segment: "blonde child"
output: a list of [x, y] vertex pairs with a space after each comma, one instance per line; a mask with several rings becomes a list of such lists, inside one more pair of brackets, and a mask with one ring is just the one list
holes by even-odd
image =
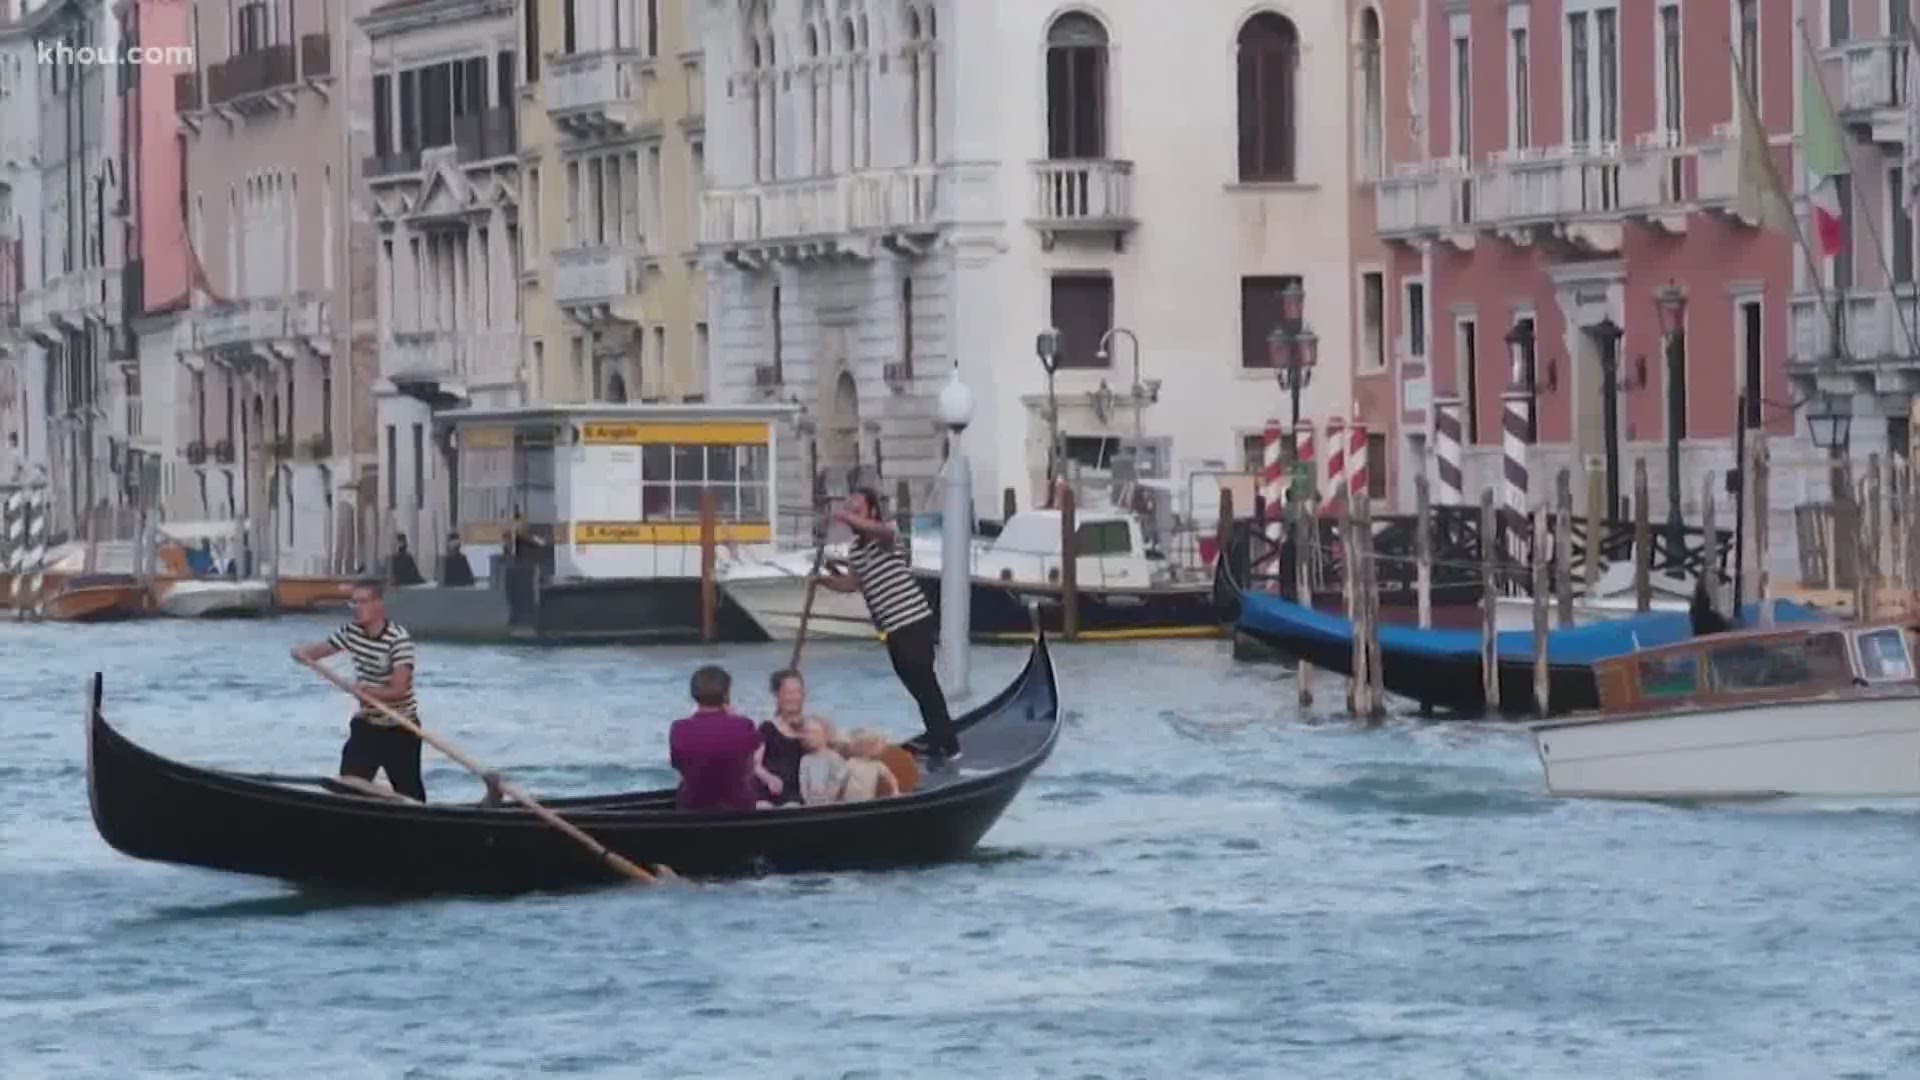
[[801, 803], [815, 805], [841, 801], [849, 773], [849, 762], [834, 748], [835, 736], [832, 724], [822, 717], [808, 717], [800, 727], [800, 741], [803, 752], [798, 775]]
[[846, 764], [847, 773], [841, 800], [845, 802], [867, 801], [880, 797], [890, 797], [900, 794], [900, 787], [897, 779], [881, 758], [888, 746], [885, 737], [871, 729], [862, 729], [853, 733], [848, 740], [850, 754]]

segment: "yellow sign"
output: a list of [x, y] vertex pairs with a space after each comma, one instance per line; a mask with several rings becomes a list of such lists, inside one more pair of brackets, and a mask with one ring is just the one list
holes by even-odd
[[492, 522], [472, 522], [464, 526], [462, 530], [464, 544], [487, 545], [501, 543], [506, 531], [502, 523]]
[[[580, 545], [696, 545], [700, 543], [700, 525], [696, 522], [578, 522], [573, 527], [573, 542]], [[716, 541], [722, 543], [766, 543], [772, 541], [772, 527], [766, 523], [722, 522], [716, 526]]]
[[514, 443], [514, 430], [510, 427], [466, 427], [461, 430], [460, 437], [463, 446], [474, 449], [511, 449]]
[[588, 445], [765, 445], [770, 442], [770, 427], [764, 422], [654, 423], [595, 422], [582, 425], [581, 441]]

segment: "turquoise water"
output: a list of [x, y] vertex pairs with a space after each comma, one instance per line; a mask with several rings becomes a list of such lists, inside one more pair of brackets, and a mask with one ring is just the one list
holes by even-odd
[[[328, 623], [293, 619], [253, 624], [146, 623], [105, 628], [0, 625], [0, 1077], [760, 1077], [1852, 1077], [1920, 1075], [1920, 980], [1914, 864], [1920, 814], [1897, 808], [1696, 808], [1551, 800], [1528, 741], [1513, 729], [1392, 722], [1377, 731], [1292, 714], [1292, 685], [1278, 668], [1234, 664], [1221, 643], [1130, 644], [1059, 650], [1070, 720], [1058, 751], [970, 861], [937, 869], [488, 900], [382, 901], [297, 892], [272, 882], [137, 862], [110, 850], [92, 829], [85, 796], [81, 701], [86, 675], [106, 669], [109, 715], [151, 748], [195, 763], [293, 773], [328, 772], [344, 730], [343, 698], [285, 659], [288, 644], [321, 635]], [[683, 711], [684, 677], [714, 656], [735, 670], [748, 712], [763, 712], [762, 679], [785, 648], [535, 651], [423, 645], [422, 700], [431, 724], [539, 793], [575, 793], [661, 784], [665, 725]], [[914, 731], [907, 700], [871, 646], [809, 645], [816, 704], [841, 721]], [[436, 799], [476, 798], [478, 783], [430, 753], [428, 786]], [[1011, 678], [1021, 652], [975, 650], [977, 689]]]

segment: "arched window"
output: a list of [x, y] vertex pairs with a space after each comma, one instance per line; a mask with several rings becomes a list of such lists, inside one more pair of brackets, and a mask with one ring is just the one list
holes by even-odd
[[859, 148], [862, 108], [863, 73], [866, 60], [859, 45], [854, 19], [850, 15], [841, 19], [839, 52], [845, 57], [845, 104], [844, 121], [839, 127], [843, 144], [836, 152], [846, 161], [849, 170], [863, 168], [864, 164], [859, 156]]
[[804, 36], [807, 58], [807, 66], [803, 73], [807, 89], [808, 107], [808, 135], [809, 175], [821, 175], [831, 171], [827, 153], [823, 152], [828, 123], [823, 111], [824, 102], [828, 95], [822, 83], [826, 69], [823, 56], [823, 44], [816, 26], [808, 25]]
[[1108, 38], [1105, 28], [1094, 18], [1084, 13], [1069, 12], [1056, 19], [1048, 30], [1047, 67], [1048, 158], [1053, 159], [1100, 159], [1106, 157]]
[[746, 22], [746, 53], [748, 60], [750, 150], [753, 176], [757, 182], [767, 182], [776, 178], [775, 157], [777, 145], [774, 123], [777, 117], [776, 96], [775, 58], [768, 11], [764, 0], [757, 0], [749, 9]]
[[1238, 39], [1239, 177], [1244, 182], [1292, 182], [1296, 177], [1298, 35], [1292, 21], [1271, 12], [1256, 15], [1243, 26]]
[[1383, 62], [1380, 17], [1372, 7], [1361, 12], [1360, 68], [1363, 83], [1362, 92], [1362, 176], [1371, 179], [1381, 178], [1384, 170]]

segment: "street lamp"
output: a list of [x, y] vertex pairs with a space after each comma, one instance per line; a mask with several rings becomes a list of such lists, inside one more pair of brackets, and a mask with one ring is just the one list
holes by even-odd
[[1680, 486], [1680, 441], [1686, 425], [1686, 402], [1684, 380], [1685, 320], [1688, 302], [1685, 292], [1670, 280], [1668, 284], [1656, 290], [1655, 295], [1666, 345], [1667, 378], [1667, 468], [1669, 556], [1675, 568], [1683, 541]]
[[963, 446], [963, 434], [974, 413], [974, 397], [961, 379], [957, 361], [936, 402], [940, 419], [949, 432], [942, 539], [941, 606], [941, 639], [947, 666], [947, 694], [950, 699], [965, 699], [969, 675], [971, 546], [973, 526], [971, 467]]
[[1049, 428], [1049, 441], [1046, 479], [1050, 493], [1057, 475], [1059, 453], [1059, 437], [1058, 412], [1055, 379], [1059, 364], [1060, 333], [1057, 328], [1049, 327], [1036, 336], [1036, 354], [1047, 378], [1047, 417]]
[[1141, 349], [1138, 337], [1132, 330], [1116, 327], [1108, 330], [1103, 336], [1096, 351], [1095, 358], [1104, 365], [1110, 358], [1109, 346], [1117, 334], [1126, 337], [1132, 345], [1133, 376], [1130, 394], [1134, 410], [1136, 440], [1144, 436], [1142, 410], [1145, 405], [1157, 403], [1161, 380], [1141, 380]]
[[1844, 395], [1825, 394], [1810, 405], [1807, 416], [1811, 440], [1816, 447], [1827, 450], [1836, 457], [1843, 456], [1850, 445], [1851, 403]]
[[1607, 316], [1589, 330], [1600, 346], [1603, 378], [1603, 414], [1605, 457], [1605, 488], [1608, 512], [1616, 521], [1620, 518], [1618, 420], [1619, 379], [1618, 374], [1618, 347], [1624, 331]]
[[1270, 357], [1280, 388], [1291, 396], [1291, 421], [1296, 429], [1300, 422], [1300, 393], [1310, 383], [1317, 358], [1318, 335], [1304, 324], [1304, 288], [1296, 281], [1288, 284], [1282, 291], [1280, 321], [1268, 335]]

